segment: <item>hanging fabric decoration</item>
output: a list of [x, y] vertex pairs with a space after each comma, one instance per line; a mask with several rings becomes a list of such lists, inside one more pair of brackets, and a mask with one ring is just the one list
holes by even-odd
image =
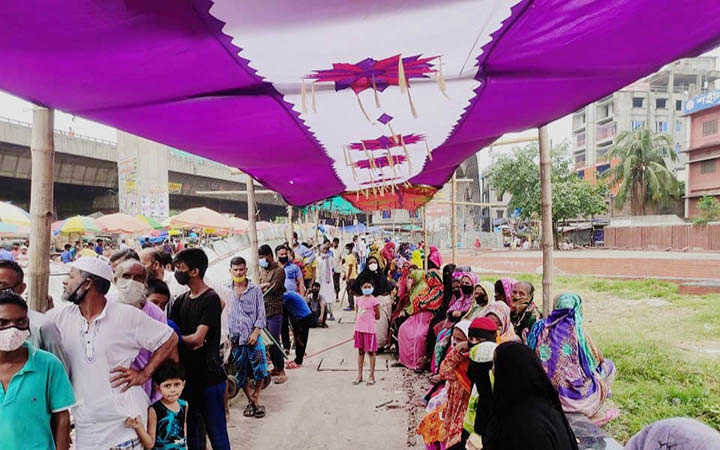
[[442, 69], [442, 57], [440, 56], [436, 65], [437, 69], [435, 73], [436, 82], [441, 93], [447, 98], [449, 98], [447, 94], [447, 88]]
[[301, 112], [306, 114], [307, 110], [306, 92], [305, 79], [302, 79], [301, 84]]
[[376, 108], [380, 108], [380, 106], [379, 97], [374, 74], [372, 74], [371, 77], [373, 91]]

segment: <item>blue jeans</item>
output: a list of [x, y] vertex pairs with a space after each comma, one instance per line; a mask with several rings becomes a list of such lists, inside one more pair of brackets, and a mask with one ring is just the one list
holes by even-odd
[[[277, 314], [266, 318], [266, 326], [271, 335], [275, 338], [278, 343], [281, 342], [281, 331], [283, 319], [283, 314]], [[280, 371], [284, 370], [284, 357], [281, 349], [274, 345], [272, 345], [269, 350], [271, 359], [275, 370]]]
[[189, 404], [187, 424], [187, 442], [189, 450], [206, 450], [206, 433], [210, 440], [213, 450], [231, 450], [227, 429], [224, 399], [226, 382], [221, 383], [207, 388], [193, 400], [189, 400]]

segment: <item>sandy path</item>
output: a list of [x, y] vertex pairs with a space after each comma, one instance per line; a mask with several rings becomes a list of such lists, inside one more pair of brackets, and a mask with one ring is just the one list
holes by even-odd
[[[302, 368], [288, 372], [289, 380], [285, 385], [271, 385], [261, 394], [261, 404], [266, 405], [267, 415], [264, 419], [244, 418], [242, 412], [247, 402], [242, 392], [231, 402], [231, 417], [229, 423], [229, 432], [233, 449], [370, 449], [381, 448], [390, 450], [407, 448], [407, 412], [403, 407], [408, 401], [402, 386], [402, 369], [389, 367], [392, 361], [388, 355], [378, 355], [375, 386], [351, 385], [356, 373], [356, 351], [349, 342], [335, 348], [307, 358]], [[353, 324], [341, 322], [329, 322], [329, 329], [310, 329], [308, 354], [312, 355], [352, 336]], [[352, 320], [352, 312], [340, 314], [346, 320]], [[391, 406], [375, 407], [389, 401]]]

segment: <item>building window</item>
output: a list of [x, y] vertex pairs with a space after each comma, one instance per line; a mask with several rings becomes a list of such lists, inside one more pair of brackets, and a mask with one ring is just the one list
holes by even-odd
[[601, 125], [596, 126], [596, 140], [600, 141], [608, 139], [616, 135], [616, 122], [611, 122]]
[[675, 131], [679, 133], [680, 132], [682, 131], [682, 121], [678, 120], [676, 120], [675, 129]]
[[682, 109], [682, 100], [676, 100], [675, 105], [675, 110], [677, 111], [681, 111]]
[[586, 159], [586, 155], [584, 151], [575, 154], [575, 162], [576, 166], [584, 166]]
[[667, 107], [667, 99], [665, 98], [656, 98], [656, 109], [666, 109]]
[[604, 158], [610, 149], [612, 142], [609, 143], [601, 146], [597, 146], [596, 155], [596, 159], [599, 159]]
[[390, 210], [382, 210], [381, 213], [382, 219], [391, 219], [392, 215], [392, 211]]
[[504, 210], [497, 210], [496, 213], [496, 218], [500, 219], [504, 217]]
[[716, 119], [712, 120], [704, 121], [702, 125], [702, 135], [704, 136], [708, 136], [717, 134], [718, 130], [718, 120]]
[[583, 179], [584, 179], [585, 173], [585, 171], [583, 170], [581, 170], [577, 172], [578, 178]]
[[664, 133], [668, 131], [668, 122], [666, 121], [656, 121], [656, 132]]
[[576, 148], [583, 148], [585, 145], [586, 139], [586, 135], [584, 132], [576, 135]]
[[498, 202], [502, 202], [503, 200], [503, 194], [498, 192], [497, 194], [496, 192], [496, 201]]
[[600, 108], [599, 115], [601, 119], [610, 117], [613, 113], [612, 103], [608, 103], [604, 105], [601, 105]]
[[631, 127], [633, 130], [644, 127], [645, 125], [645, 121], [643, 120], [632, 120]]
[[645, 98], [639, 97], [633, 97], [632, 101], [633, 107], [634, 108], [641, 108], [643, 107], [644, 99]]
[[701, 164], [700, 170], [701, 174], [715, 173], [716, 167], [715, 169], [716, 164], [716, 160], [710, 160], [708, 161], [702, 161]]
[[597, 166], [597, 173], [598, 175], [602, 174], [608, 170], [610, 169], [610, 164], [605, 164]]

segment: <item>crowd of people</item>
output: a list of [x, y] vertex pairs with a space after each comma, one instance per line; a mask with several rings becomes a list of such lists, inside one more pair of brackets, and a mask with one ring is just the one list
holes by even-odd
[[[166, 249], [158, 245], [140, 249], [118, 248], [107, 257], [101, 242], [86, 255], [75, 254], [69, 261], [62, 302], [44, 314], [27, 308], [23, 267], [11, 258], [0, 258], [0, 448], [70, 448], [71, 437], [76, 449], [205, 449], [207, 439], [214, 449], [230, 449], [227, 427], [230, 391], [241, 390], [247, 400], [243, 416], [261, 419], [268, 413], [260, 398], [268, 385], [288, 383], [288, 372], [303, 366], [311, 328], [327, 328], [341, 308], [355, 315], [352, 342], [358, 353], [356, 384], [375, 385], [375, 361], [377, 352], [395, 353], [399, 365], [429, 375], [428, 389], [423, 399], [427, 411], [416, 429], [429, 449], [568, 449], [579, 448], [566, 414], [578, 414], [601, 426], [619, 413], [610, 400], [615, 368], [593, 343], [584, 326], [581, 298], [575, 294], [559, 294], [549, 317], [542, 317], [535, 303], [533, 284], [504, 277], [492, 283], [482, 280], [467, 267], [443, 266], [438, 248], [371, 238], [366, 234], [343, 244], [336, 238], [316, 245], [296, 239], [273, 248], [266, 244], [258, 247], [258, 279], [250, 280], [248, 263], [242, 256], [231, 257], [225, 283], [205, 282], [209, 261], [202, 248]], [[638, 448], [676, 425], [673, 421], [632, 440]], [[370, 369], [368, 379], [363, 378], [366, 354]]]

